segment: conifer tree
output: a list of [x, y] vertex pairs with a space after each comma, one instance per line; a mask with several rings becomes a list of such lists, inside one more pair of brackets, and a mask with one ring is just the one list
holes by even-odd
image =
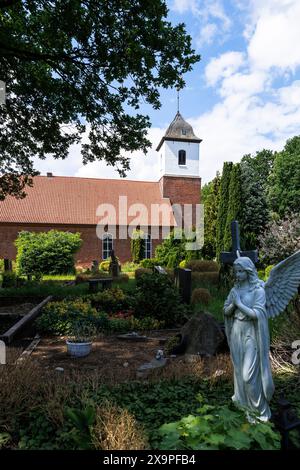
[[218, 209], [218, 213], [216, 227], [216, 256], [219, 261], [221, 251], [224, 249], [224, 235], [226, 226], [229, 198], [229, 191], [230, 179], [233, 163], [231, 162], [224, 162], [222, 175], [220, 185], [220, 200]]
[[225, 229], [224, 228], [223, 246], [226, 251], [230, 250], [232, 245], [231, 230], [231, 223], [234, 219], [240, 221], [241, 211], [241, 174], [240, 163], [236, 163], [232, 168], [230, 176], [230, 180], [228, 194], [228, 206], [226, 222]]

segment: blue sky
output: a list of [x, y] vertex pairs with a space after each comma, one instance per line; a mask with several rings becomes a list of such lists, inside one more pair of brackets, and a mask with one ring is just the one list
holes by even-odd
[[[244, 154], [267, 148], [277, 150], [281, 149], [287, 139], [300, 133], [300, 0], [168, 0], [169, 18], [174, 24], [181, 22], [185, 23], [187, 32], [192, 36], [193, 46], [197, 53], [201, 54], [201, 60], [185, 77], [186, 87], [180, 94], [180, 110], [185, 119], [193, 125], [195, 134], [203, 139], [200, 150], [200, 175], [204, 183], [212, 179], [217, 171], [222, 169], [224, 161], [239, 161]], [[150, 115], [152, 126], [149, 136], [153, 146], [146, 156], [136, 151], [131, 157], [131, 170], [128, 174], [128, 179], [159, 180], [158, 156], [155, 149], [166, 128], [172, 120], [177, 110], [176, 90], [163, 90], [161, 96], [161, 110], [141, 109]], [[101, 161], [82, 166], [79, 146], [72, 146], [69, 157], [64, 161], [49, 159], [36, 161], [36, 166], [44, 175], [48, 170], [57, 175], [108, 178], [119, 178], [118, 174], [112, 167], [108, 167]]]

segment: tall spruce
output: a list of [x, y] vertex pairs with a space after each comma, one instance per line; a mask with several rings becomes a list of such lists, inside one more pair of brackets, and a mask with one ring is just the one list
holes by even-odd
[[220, 200], [218, 209], [218, 213], [216, 227], [216, 256], [219, 261], [221, 251], [224, 250], [224, 236], [226, 227], [228, 207], [229, 201], [229, 188], [233, 163], [231, 162], [224, 162], [222, 175], [220, 185]]

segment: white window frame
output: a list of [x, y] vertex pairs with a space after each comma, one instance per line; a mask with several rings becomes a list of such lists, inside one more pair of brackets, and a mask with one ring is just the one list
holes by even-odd
[[[152, 241], [151, 234], [146, 234], [145, 237], [145, 250], [144, 255], [146, 260], [147, 259], [152, 258]], [[150, 254], [149, 255], [149, 256], [146, 255]]]
[[[105, 260], [109, 258], [112, 250], [113, 250], [113, 238], [112, 234], [108, 233], [105, 233], [102, 237], [102, 260]], [[107, 245], [108, 241], [112, 242], [111, 243], [111, 247], [109, 249], [109, 245], [110, 245], [109, 243], [107, 248]]]

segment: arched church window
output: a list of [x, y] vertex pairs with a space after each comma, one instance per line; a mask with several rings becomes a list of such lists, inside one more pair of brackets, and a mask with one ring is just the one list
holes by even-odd
[[105, 260], [109, 258], [112, 250], [113, 248], [113, 238], [111, 234], [107, 233], [105, 233], [102, 238], [102, 259]]
[[178, 155], [178, 165], [186, 165], [186, 151], [184, 150], [179, 150]]
[[151, 258], [152, 254], [152, 243], [151, 236], [150, 234], [146, 234], [145, 237], [145, 258], [147, 259]]

